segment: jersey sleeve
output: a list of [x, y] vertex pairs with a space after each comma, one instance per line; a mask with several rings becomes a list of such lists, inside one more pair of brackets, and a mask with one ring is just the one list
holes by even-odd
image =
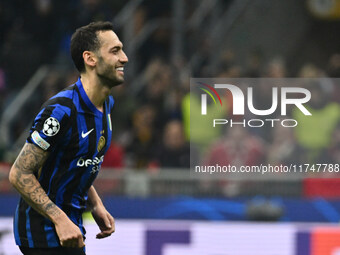
[[35, 144], [42, 149], [46, 151], [50, 151], [60, 143], [63, 139], [64, 135], [70, 127], [70, 109], [58, 104], [53, 105], [48, 105], [43, 108], [36, 117], [30, 130], [30, 134], [26, 142]]

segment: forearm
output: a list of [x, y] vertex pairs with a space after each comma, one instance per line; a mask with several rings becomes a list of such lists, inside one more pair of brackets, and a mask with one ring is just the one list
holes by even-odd
[[94, 219], [99, 227], [101, 231], [101, 232], [96, 235], [96, 238], [104, 238], [110, 236], [115, 230], [115, 224], [114, 219], [110, 214], [105, 208], [101, 200], [94, 187], [92, 186], [91, 186], [88, 192], [88, 203], [90, 207], [92, 215]]
[[31, 207], [44, 216], [50, 219], [54, 223], [57, 221], [58, 217], [64, 214], [61, 209], [54, 204], [49, 198], [41, 186], [34, 174], [42, 165], [47, 154], [31, 144], [26, 144], [12, 167], [10, 173], [9, 180], [16, 190], [20, 193], [23, 198]]
[[92, 185], [89, 190], [88, 193], [88, 204], [91, 210], [93, 210], [95, 207], [99, 205], [103, 205], [102, 200], [100, 198], [93, 185]]
[[61, 209], [56, 206], [49, 198], [34, 175], [32, 174], [23, 174], [19, 172], [14, 170], [15, 180], [10, 181], [14, 187], [21, 195], [24, 200], [34, 209], [39, 213], [48, 218], [54, 223], [57, 219], [62, 213]]

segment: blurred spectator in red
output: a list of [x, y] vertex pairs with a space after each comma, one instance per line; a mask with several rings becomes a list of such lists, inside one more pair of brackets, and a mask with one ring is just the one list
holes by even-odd
[[[322, 178], [315, 178], [313, 170], [311, 173], [312, 178], [305, 178], [303, 181], [303, 195], [308, 198], [317, 198], [321, 197], [331, 199], [339, 199], [340, 195], [340, 181], [339, 176], [340, 174], [338, 170], [336, 170], [340, 162], [340, 121], [334, 130], [329, 148], [325, 149], [321, 155], [317, 163], [319, 164], [328, 164], [329, 169], [322, 169], [320, 174], [317, 175]], [[323, 167], [326, 166], [328, 165], [323, 165]]]
[[[235, 167], [258, 165], [265, 161], [265, 148], [261, 139], [249, 133], [245, 127], [236, 125], [232, 127], [228, 128], [226, 135], [212, 145], [208, 151], [207, 156], [203, 161], [203, 165], [210, 166], [218, 165], [222, 167], [225, 166], [237, 166]], [[223, 194], [227, 196], [233, 196], [238, 195], [242, 185], [248, 185], [245, 181], [244, 183], [230, 180], [224, 180], [219, 182], [219, 185]], [[212, 183], [203, 180], [199, 185], [203, 193], [205, 189], [210, 191]]]
[[102, 164], [102, 167], [107, 168], [120, 168], [124, 167], [124, 159], [125, 153], [123, 148], [118, 144], [113, 141], [112, 141], [110, 146], [107, 152], [106, 153], [104, 160]]
[[211, 146], [207, 153], [208, 155], [204, 161], [204, 165], [214, 165], [218, 164], [221, 166], [226, 166], [230, 165], [238, 167], [242, 166], [246, 166], [257, 165], [264, 162], [264, 158], [265, 154], [264, 147], [263, 143], [261, 139], [249, 133], [245, 127], [239, 125], [235, 125], [235, 126], [228, 128], [226, 135], [216, 142]]

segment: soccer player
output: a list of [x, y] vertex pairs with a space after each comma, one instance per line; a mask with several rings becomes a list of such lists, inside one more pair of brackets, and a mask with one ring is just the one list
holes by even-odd
[[14, 232], [16, 244], [25, 255], [85, 254], [85, 230], [83, 226], [82, 215], [87, 203], [101, 232], [97, 234], [97, 238], [104, 238], [110, 236], [115, 230], [114, 219], [106, 209], [92, 184], [97, 175], [111, 141], [112, 126], [110, 115], [114, 102], [110, 92], [111, 88], [122, 83], [124, 79], [124, 64], [129, 61], [122, 48], [122, 43], [114, 32], [111, 22], [95, 22], [76, 30], [71, 39], [71, 54], [75, 65], [80, 73], [80, 77], [76, 83], [60, 92], [45, 103], [33, 123], [27, 140], [11, 169], [9, 177], [11, 183], [21, 195], [14, 219]]

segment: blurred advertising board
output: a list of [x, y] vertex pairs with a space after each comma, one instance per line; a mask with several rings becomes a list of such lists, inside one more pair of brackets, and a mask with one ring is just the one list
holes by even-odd
[[[173, 221], [121, 220], [116, 221], [116, 233], [108, 238], [100, 240], [95, 239], [98, 229], [94, 222], [88, 221], [86, 225], [87, 234], [86, 242], [88, 255], [97, 254], [123, 254], [146, 255], [185, 255], [189, 254], [196, 255], [250, 255], [338, 255], [340, 251], [340, 227], [336, 224], [302, 224], [280, 223], [254, 223], [238, 222], [234, 223], [220, 222], [185, 221]], [[0, 218], [0, 225], [1, 236], [0, 245], [0, 254], [7, 255], [13, 255], [20, 254], [14, 243], [12, 235], [12, 218]]]

